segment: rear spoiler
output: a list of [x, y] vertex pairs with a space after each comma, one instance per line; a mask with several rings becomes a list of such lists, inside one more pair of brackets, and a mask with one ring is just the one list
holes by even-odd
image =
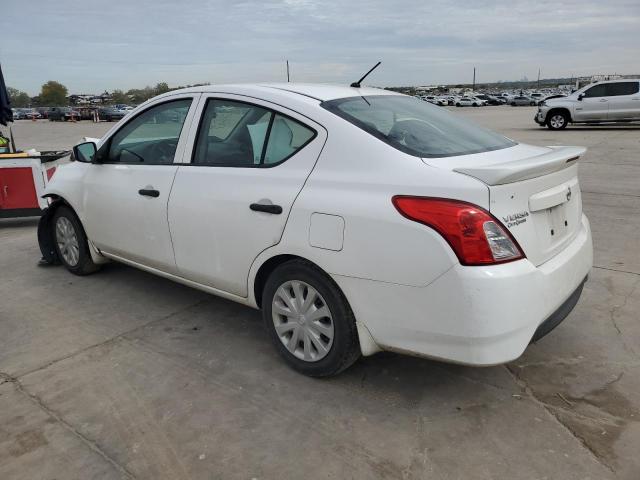
[[551, 151], [540, 155], [496, 164], [471, 167], [455, 168], [453, 171], [474, 177], [489, 185], [501, 185], [529, 179], [545, 175], [565, 168], [577, 161], [580, 156], [587, 150], [583, 147], [551, 146]]

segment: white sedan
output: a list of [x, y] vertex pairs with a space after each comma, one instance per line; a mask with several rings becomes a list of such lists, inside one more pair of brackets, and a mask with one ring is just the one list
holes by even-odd
[[455, 104], [457, 108], [458, 107], [470, 106], [477, 107], [484, 106], [488, 103], [487, 102], [481, 99], [474, 97], [462, 97], [458, 99], [457, 99]]
[[45, 190], [50, 205], [39, 223], [39, 241], [45, 262], [61, 263], [75, 275], [94, 273], [107, 261], [118, 261], [261, 310], [273, 343], [288, 365], [310, 376], [329, 376], [344, 370], [361, 356], [388, 349], [471, 365], [494, 365], [518, 358], [530, 342], [539, 339], [565, 318], [577, 302], [592, 264], [591, 228], [582, 211], [577, 162], [583, 147], [542, 147], [520, 144], [415, 98], [377, 89], [288, 83], [276, 85], [208, 86], [174, 91], [149, 100], [112, 128], [98, 143], [86, 142], [74, 148], [75, 161], [58, 169]]

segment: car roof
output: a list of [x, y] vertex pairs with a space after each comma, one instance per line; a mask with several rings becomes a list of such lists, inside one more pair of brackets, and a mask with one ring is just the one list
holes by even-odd
[[262, 92], [268, 94], [279, 93], [284, 96], [292, 96], [296, 97], [301, 96], [310, 98], [320, 101], [325, 101], [356, 96], [391, 95], [402, 95], [395, 92], [378, 88], [366, 87], [357, 88], [344, 85], [321, 84], [309, 83], [265, 83], [263, 84], [229, 84], [200, 86], [171, 91], [169, 94], [182, 93], [249, 93], [247, 92], [257, 93]]

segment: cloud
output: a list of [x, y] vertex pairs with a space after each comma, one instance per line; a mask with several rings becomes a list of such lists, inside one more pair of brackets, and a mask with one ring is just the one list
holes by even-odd
[[139, 87], [161, 81], [170, 83], [280, 81], [285, 77], [284, 61], [289, 58], [294, 81], [351, 82], [379, 59], [384, 63], [369, 80], [377, 85], [396, 85], [461, 82], [470, 81], [472, 67], [476, 65], [480, 82], [536, 76], [539, 67], [545, 77], [601, 73], [640, 73], [640, 59], [636, 47], [640, 41], [640, 2], [625, 0], [504, 1], [488, 0], [465, 2], [408, 0], [401, 2], [375, 0], [346, 2], [335, 0], [318, 1], [310, 0], [248, 1], [193, 0], [187, 3], [171, 0], [112, 0], [108, 2], [94, 0], [55, 2], [43, 0], [5, 0], [1, 22], [3, 38], [0, 48], [0, 57], [8, 84], [35, 93], [46, 80], [55, 79], [65, 83], [74, 92], [93, 92], [106, 89]]

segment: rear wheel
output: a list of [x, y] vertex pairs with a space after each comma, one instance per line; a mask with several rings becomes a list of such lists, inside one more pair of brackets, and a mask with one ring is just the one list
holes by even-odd
[[548, 128], [552, 130], [557, 130], [566, 128], [568, 123], [569, 119], [566, 113], [560, 112], [552, 112], [549, 116], [546, 123]]
[[61, 206], [55, 211], [52, 224], [55, 249], [59, 259], [70, 272], [79, 275], [87, 275], [98, 270], [99, 266], [94, 263], [91, 257], [86, 236], [78, 218], [72, 210], [65, 206]]
[[267, 279], [262, 296], [262, 308], [264, 321], [275, 347], [289, 366], [306, 375], [317, 377], [336, 375], [354, 363], [361, 356], [354, 315], [345, 297], [333, 280], [315, 266], [303, 260], [293, 260], [278, 267]]

